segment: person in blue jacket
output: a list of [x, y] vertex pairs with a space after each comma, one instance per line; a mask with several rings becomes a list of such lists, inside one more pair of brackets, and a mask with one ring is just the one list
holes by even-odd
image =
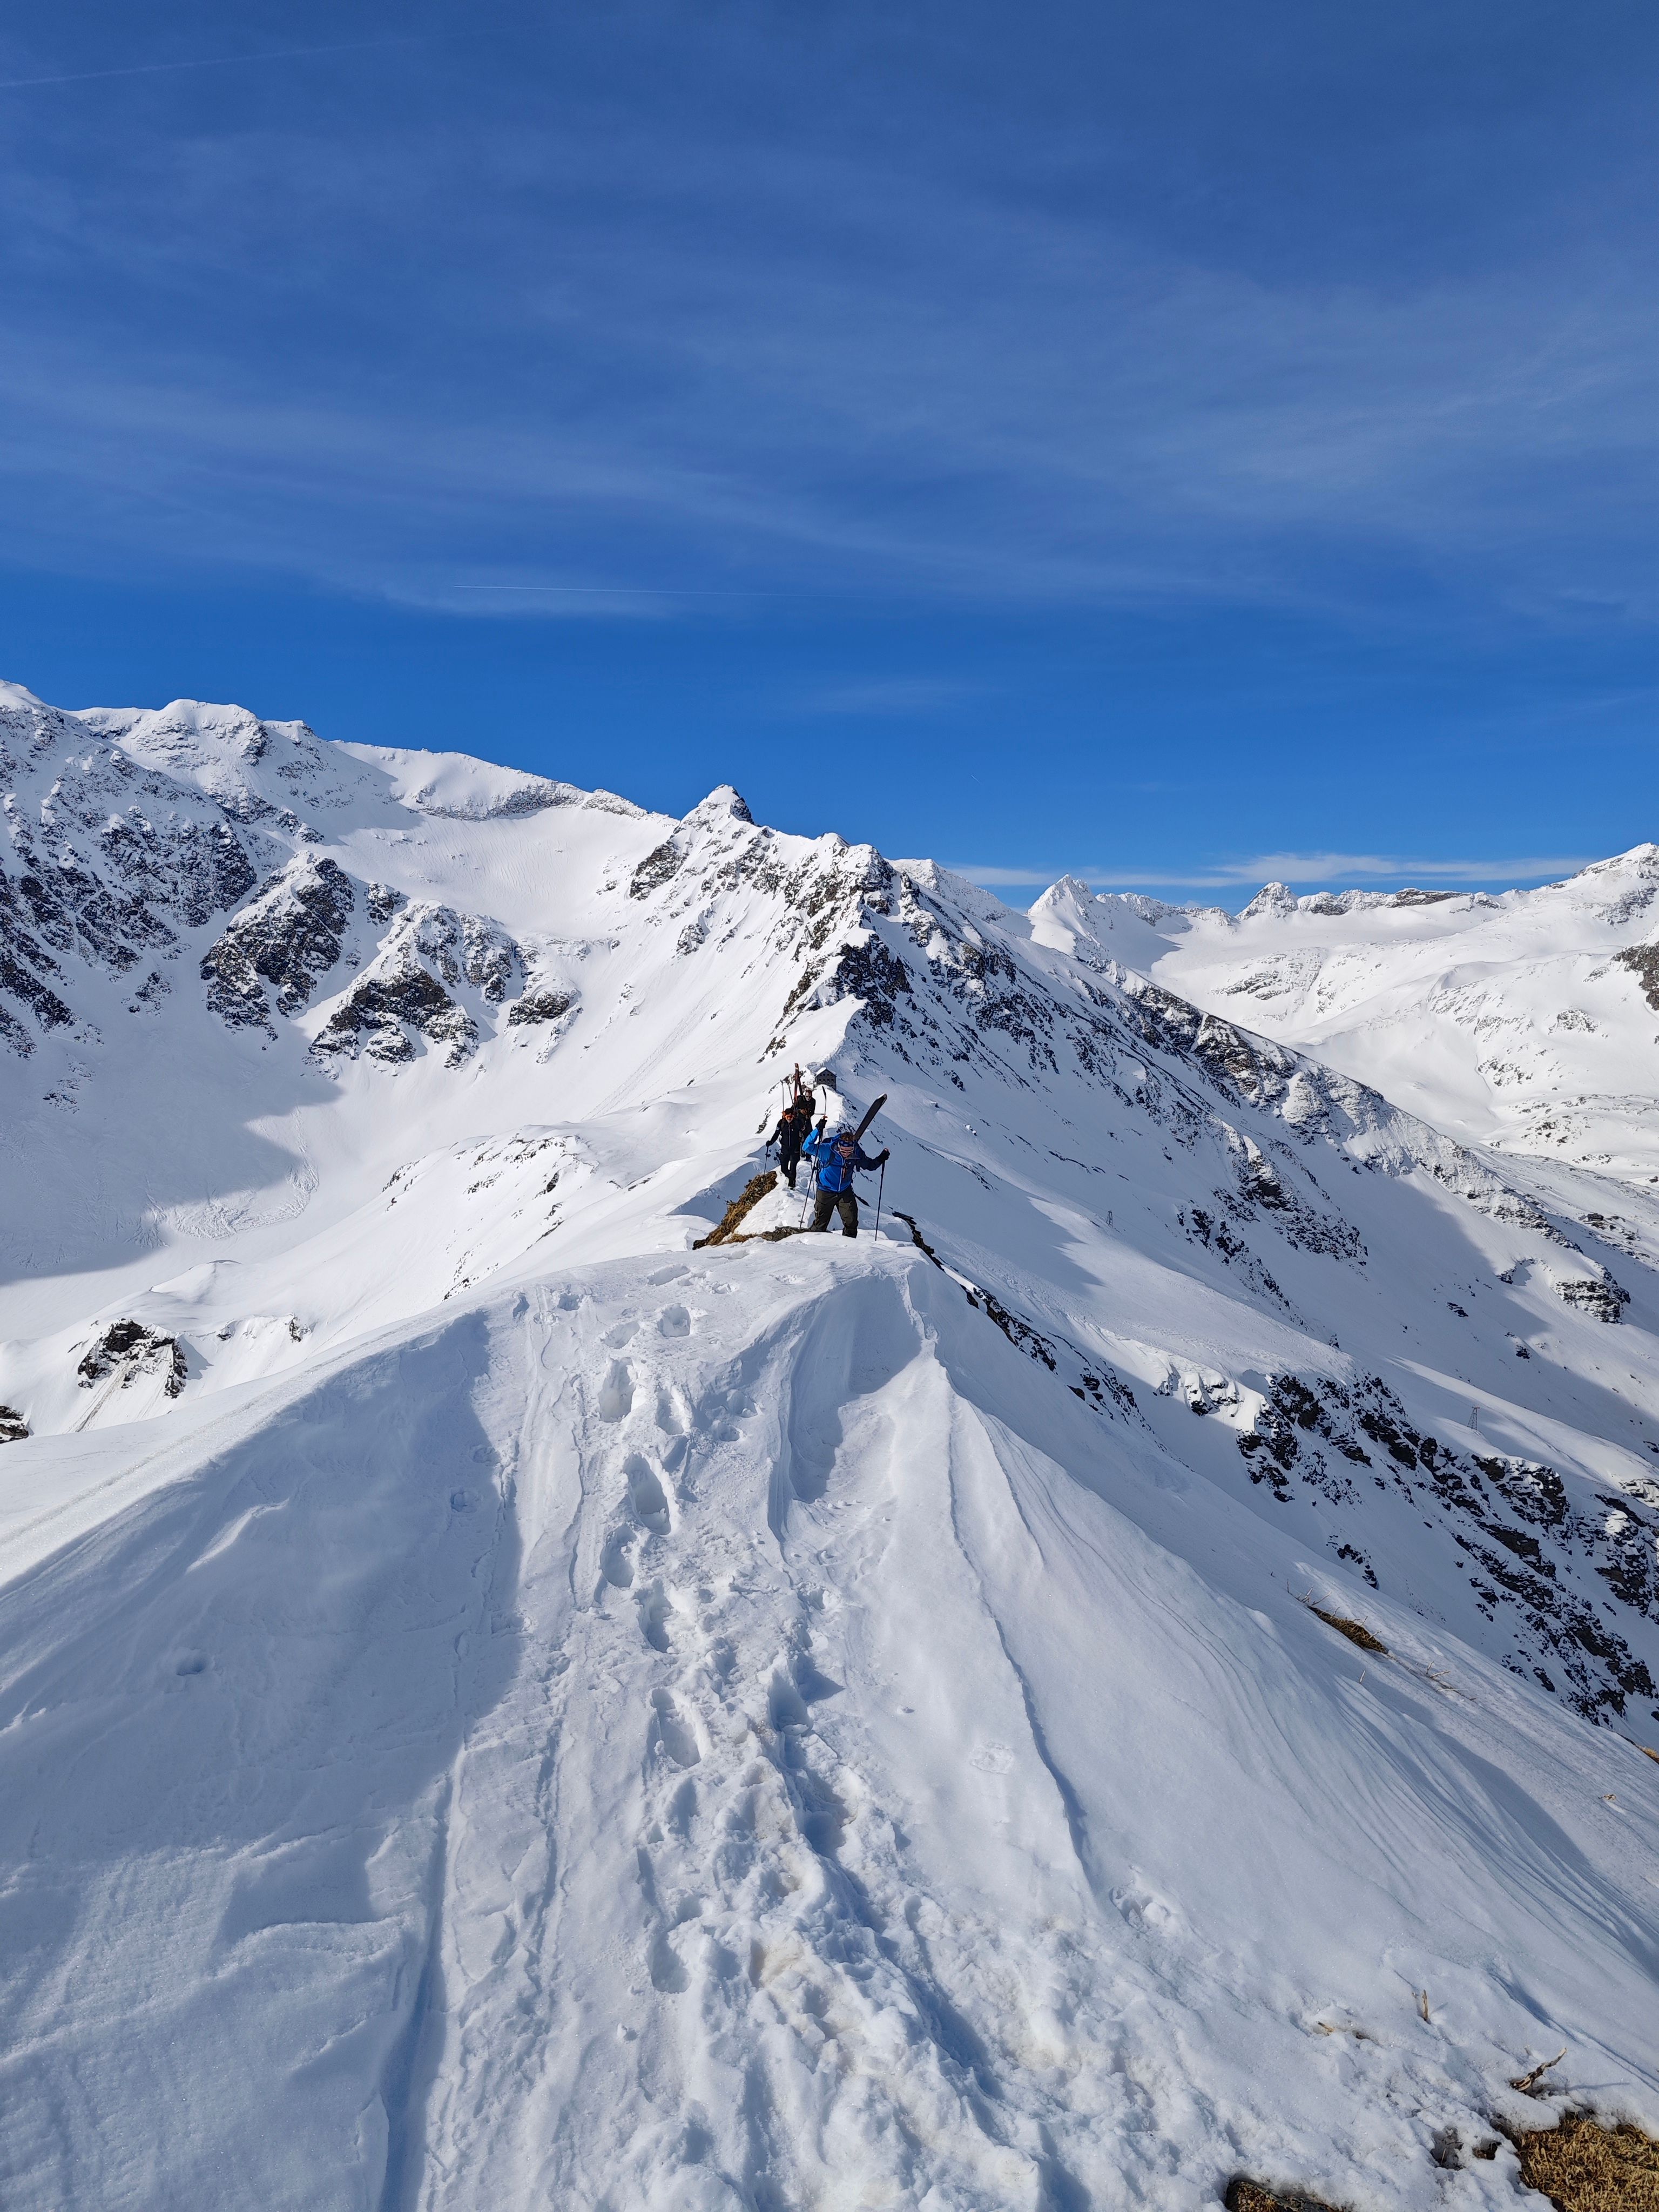
[[839, 1213], [844, 1236], [854, 1238], [858, 1233], [858, 1202], [852, 1179], [856, 1172], [878, 1169], [890, 1155], [886, 1148], [872, 1158], [866, 1155], [850, 1130], [830, 1136], [821, 1128], [808, 1138], [801, 1154], [816, 1164], [816, 1198], [811, 1227], [814, 1231], [828, 1231], [832, 1213]]

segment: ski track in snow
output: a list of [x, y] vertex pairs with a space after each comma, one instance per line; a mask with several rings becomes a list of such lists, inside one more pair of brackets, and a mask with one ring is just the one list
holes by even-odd
[[[1659, 1437], [1659, 1206], [1632, 1180], [1472, 1153], [1366, 1092], [1101, 964], [1066, 893], [1029, 922], [928, 866], [757, 830], [726, 793], [678, 823], [459, 757], [375, 753], [217, 708], [60, 717], [8, 690], [15, 848], [56, 822], [81, 858], [6, 910], [63, 1004], [1, 1055], [15, 1147], [29, 1163], [0, 1299], [0, 1394], [34, 1431], [0, 1453], [0, 2200], [9, 2207], [437, 2212], [543, 2203], [650, 2212], [1052, 2212], [1212, 2203], [1236, 2172], [1365, 2209], [1513, 2202], [1514, 2154], [1442, 2168], [1431, 2145], [1548, 2109], [1507, 2084], [1565, 2041], [1564, 2077], [1601, 2110], [1659, 2125], [1652, 2030], [1659, 1935], [1656, 1703], [1651, 1468]], [[757, 1241], [799, 1218], [794, 1194], [763, 1197], [734, 1243], [690, 1249], [751, 1175], [765, 1085], [794, 1059], [836, 1065], [853, 1107], [886, 1089], [891, 1236]], [[414, 898], [451, 913], [344, 1050], [310, 1051], [364, 974], [392, 974]], [[143, 996], [107, 951], [149, 930], [171, 988]], [[88, 880], [134, 851], [143, 896], [114, 923]], [[1367, 1622], [1387, 1656], [1341, 1639], [1302, 1600]], [[219, 828], [266, 844], [240, 868]]]

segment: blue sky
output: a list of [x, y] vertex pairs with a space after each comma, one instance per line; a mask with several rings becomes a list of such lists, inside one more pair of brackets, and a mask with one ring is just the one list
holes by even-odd
[[465, 747], [679, 811], [730, 779], [768, 821], [945, 859], [1019, 898], [1065, 868], [1109, 884], [1237, 900], [1270, 873], [1298, 884], [1533, 880], [1657, 834], [1653, 105], [1659, 21], [1650, 4], [1497, 2], [980, 5], [24, 5], [0, 30], [0, 671], [66, 704], [227, 696], [343, 738]]

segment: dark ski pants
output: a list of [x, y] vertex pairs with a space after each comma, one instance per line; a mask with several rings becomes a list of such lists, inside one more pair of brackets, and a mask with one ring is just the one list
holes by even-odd
[[832, 1212], [838, 1212], [842, 1224], [842, 1233], [850, 1238], [858, 1235], [858, 1203], [856, 1196], [851, 1189], [833, 1193], [819, 1188], [817, 1194], [811, 1227], [814, 1231], [828, 1231]]
[[786, 1127], [779, 1140], [779, 1164], [790, 1188], [796, 1188], [797, 1172], [805, 1130], [792, 1131]]

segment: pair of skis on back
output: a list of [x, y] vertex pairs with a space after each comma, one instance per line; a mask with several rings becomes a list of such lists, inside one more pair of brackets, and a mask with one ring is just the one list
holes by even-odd
[[852, 1133], [855, 1144], [859, 1142], [886, 1102], [888, 1094], [884, 1093], [879, 1095], [868, 1109]]

